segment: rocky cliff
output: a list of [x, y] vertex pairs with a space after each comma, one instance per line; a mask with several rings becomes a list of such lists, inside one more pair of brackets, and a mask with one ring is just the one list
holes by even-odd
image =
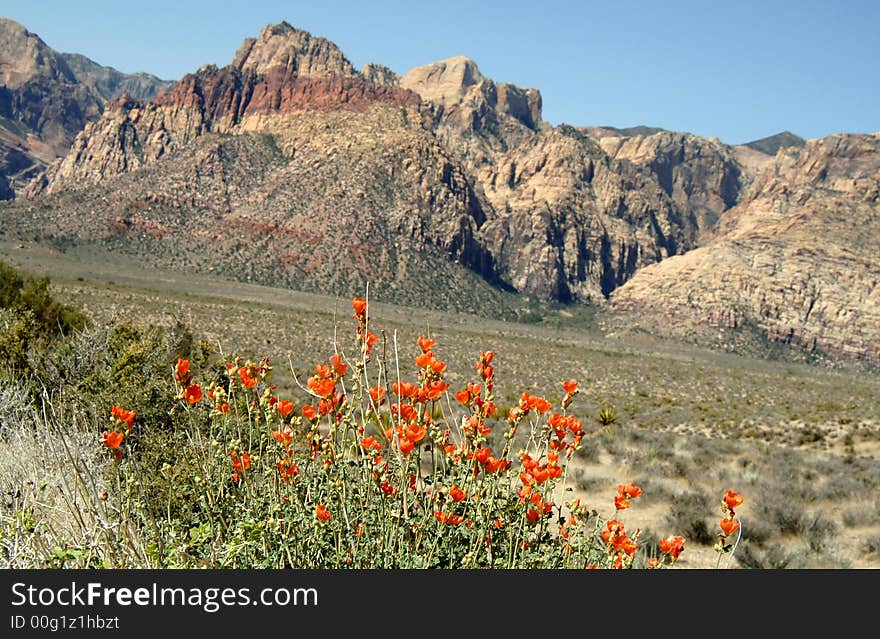
[[98, 119], [108, 98], [127, 92], [149, 98], [170, 84], [147, 74], [126, 75], [108, 67], [104, 67], [80, 55], [58, 53], [46, 45], [39, 37], [12, 20], [0, 17], [0, 199], [10, 199], [51, 160], [66, 154], [72, 142], [88, 123]]
[[498, 294], [491, 285], [500, 283], [493, 258], [477, 237], [488, 216], [466, 173], [435, 136], [419, 96], [390, 82], [390, 75], [376, 70], [383, 82], [373, 82], [352, 68], [343, 55], [329, 42], [283, 24], [266, 27], [257, 39], [247, 41], [227, 67], [205, 66], [150, 102], [124, 98], [109, 102], [102, 118], [87, 125], [68, 153], [30, 186], [29, 194], [43, 202], [70, 202], [72, 197], [93, 203], [65, 221], [54, 206], [40, 212], [60, 237], [109, 243], [124, 250], [143, 251], [148, 240], [151, 254], [169, 256], [166, 265], [184, 267], [178, 254], [198, 255], [201, 268], [309, 290], [362, 293], [366, 281], [384, 287], [383, 294], [408, 302], [431, 296], [431, 304], [455, 303], [455, 293], [465, 287], [483, 290], [488, 299]]
[[710, 242], [685, 254], [644, 269], [612, 295], [613, 308], [626, 314], [627, 322], [662, 334], [703, 338], [722, 329], [723, 341], [735, 341], [737, 329], [753, 329], [772, 342], [791, 344], [812, 353], [880, 361], [880, 147], [880, 134], [868, 135], [838, 135], [807, 142], [803, 149], [791, 148], [780, 151], [768, 169], [745, 191], [741, 202], [724, 216]]

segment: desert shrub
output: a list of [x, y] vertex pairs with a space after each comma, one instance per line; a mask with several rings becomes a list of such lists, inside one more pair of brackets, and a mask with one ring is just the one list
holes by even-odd
[[806, 540], [810, 550], [814, 553], [823, 553], [827, 551], [830, 543], [839, 530], [839, 525], [823, 513], [812, 513], [804, 515], [799, 523], [799, 535]]
[[35, 277], [20, 272], [0, 260], [0, 308], [26, 311], [31, 315], [35, 333], [42, 336], [56, 336], [68, 334], [85, 326], [86, 318], [79, 312], [55, 300], [48, 290], [49, 282], [48, 277]]
[[47, 349], [56, 346], [59, 340], [85, 327], [86, 319], [82, 314], [54, 299], [48, 291], [49, 281], [47, 277], [35, 277], [24, 274], [9, 266], [0, 259], [0, 375], [7, 378], [20, 378], [30, 376], [37, 367], [33, 362], [44, 355]]
[[[0, 493], [3, 499], [0, 520], [0, 566], [12, 568], [40, 568], [64, 565], [64, 555], [75, 559], [76, 565], [84, 567], [113, 566], [111, 547], [118, 546], [110, 540], [131, 532], [116, 525], [107, 515], [112, 506], [100, 497], [111, 488], [107, 479], [108, 459], [96, 444], [98, 439], [73, 407], [55, 404], [44, 398], [35, 406], [27, 388], [10, 382], [0, 392]], [[70, 424], [81, 424], [83, 428], [70, 428]]]
[[873, 535], [867, 537], [864, 541], [862, 545], [862, 551], [868, 554], [880, 556], [880, 535]]
[[29, 367], [29, 361], [28, 356], [31, 344], [36, 337], [35, 324], [32, 316], [29, 312], [15, 309], [0, 308], [0, 358], [8, 376], [13, 377], [28, 373]]
[[177, 392], [170, 374], [178, 357], [187, 357], [201, 365], [211, 357], [212, 348], [204, 342], [195, 343], [190, 330], [181, 324], [170, 327], [140, 327], [129, 321], [113, 325], [102, 325], [78, 334], [51, 352], [42, 364], [41, 384], [48, 389], [58, 389], [65, 401], [76, 403], [83, 411], [105, 417], [111, 405], [123, 405], [138, 412], [139, 420], [149, 432], [157, 430], [167, 433], [174, 429], [175, 418], [168, 410], [170, 398]]
[[844, 501], [852, 498], [862, 493], [864, 489], [864, 484], [849, 473], [844, 474], [839, 472], [830, 476], [818, 487], [817, 492], [819, 498], [835, 501]]
[[760, 544], [751, 542], [747, 539], [742, 542], [737, 555], [737, 560], [742, 567], [753, 569], [792, 569], [805, 568], [804, 551], [797, 549], [793, 550], [778, 542], [767, 544]]
[[634, 482], [644, 490], [643, 503], [649, 505], [661, 501], [672, 501], [676, 499], [676, 490], [661, 478], [665, 475], [657, 473], [650, 467], [640, 467], [640, 474], [635, 477]]
[[673, 529], [679, 531], [684, 537], [693, 542], [704, 545], [710, 545], [716, 540], [707, 523], [707, 516], [713, 509], [707, 496], [696, 490], [677, 494], [665, 518], [666, 523]]
[[880, 522], [880, 513], [874, 504], [859, 504], [847, 507], [842, 513], [841, 518], [843, 525], [849, 528], [872, 525]]
[[802, 505], [771, 489], [766, 489], [761, 495], [760, 499], [755, 507], [756, 516], [766, 522], [776, 530], [779, 535], [797, 535], [803, 532], [803, 523], [806, 519], [806, 511]]

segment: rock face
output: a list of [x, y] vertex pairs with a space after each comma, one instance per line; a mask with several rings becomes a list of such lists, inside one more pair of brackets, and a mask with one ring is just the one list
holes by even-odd
[[78, 82], [94, 89], [105, 101], [123, 95], [127, 95], [135, 99], [150, 100], [158, 93], [173, 86], [174, 82], [160, 79], [153, 75], [145, 73], [125, 74], [111, 67], [103, 66], [80, 54], [62, 53], [60, 55]]
[[540, 92], [486, 79], [471, 59], [456, 57], [414, 69], [401, 78], [401, 86], [414, 90], [432, 106], [437, 132], [467, 168], [495, 211], [482, 234], [505, 279], [516, 289], [544, 299], [600, 303], [639, 268], [694, 247], [699, 238], [736, 200], [744, 180], [741, 169], [730, 147], [693, 136], [663, 132], [631, 136], [614, 129], [580, 130], [565, 126], [552, 128], [542, 122]]
[[0, 18], [0, 199], [10, 199], [52, 159], [65, 155], [75, 137], [87, 123], [99, 119], [105, 100], [126, 91], [148, 98], [169, 84], [146, 74], [126, 75], [108, 67], [103, 67], [82, 56], [57, 53], [45, 44], [40, 38], [12, 20]]
[[238, 50], [230, 66], [243, 72], [258, 75], [265, 75], [276, 71], [302, 78], [347, 78], [356, 77], [357, 73], [348, 60], [335, 44], [323, 38], [315, 37], [305, 31], [294, 28], [285, 21], [279, 24], [266, 26], [256, 38], [248, 38]]
[[681, 336], [698, 335], [711, 330], [753, 328], [772, 341], [792, 344], [807, 351], [880, 362], [880, 193], [880, 134], [868, 135], [839, 135], [807, 142], [802, 149], [793, 148], [779, 153], [767, 171], [744, 193], [742, 201], [726, 214], [716, 229], [714, 238], [702, 247], [643, 270], [612, 295], [613, 307], [628, 314], [630, 320], [656, 332]]
[[367, 63], [361, 70], [360, 74], [366, 81], [375, 84], [385, 86], [391, 86], [395, 87], [400, 86], [400, 77], [393, 71], [385, 66], [373, 63]]

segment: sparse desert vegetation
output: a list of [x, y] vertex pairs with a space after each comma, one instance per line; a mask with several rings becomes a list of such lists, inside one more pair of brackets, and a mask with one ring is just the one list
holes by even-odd
[[[485, 416], [491, 430], [479, 444], [458, 432], [457, 452], [491, 447], [494, 456], [504, 448], [510, 410], [522, 407], [523, 395], [546, 398], [553, 406], [545, 415], [532, 409], [510, 446], [511, 483], [493, 504], [513, 520], [537, 527], [528, 531], [534, 553], [514, 554], [513, 566], [611, 565], [600, 534], [608, 520], [621, 519], [630, 540], [640, 531], [632, 566], [641, 567], [660, 553], [659, 541], [681, 534], [687, 544], [675, 567], [714, 567], [723, 493], [730, 488], [746, 497], [737, 515], [742, 538], [720, 564], [751, 568], [880, 567], [880, 473], [876, 460], [880, 444], [879, 380], [870, 372], [754, 359], [667, 342], [607, 339], [596, 329], [595, 314], [534, 305], [534, 321], [524, 324], [381, 304], [381, 291], [371, 291], [370, 328], [379, 338], [364, 370], [368, 378], [346, 389], [347, 418], [354, 429], [336, 445], [358, 464], [377, 451], [354, 440], [374, 436], [395, 478], [394, 432], [390, 442], [370, 415], [369, 389], [385, 384], [383, 411], [389, 410], [397, 364], [402, 378], [417, 384], [418, 336], [434, 338], [448, 391], [429, 415], [453, 431], [476, 410], [453, 397], [470, 383], [486, 383], [473, 368], [481, 353], [492, 352], [494, 417]], [[55, 297], [92, 320], [90, 326], [28, 353], [27, 364], [35, 375], [7, 368], [0, 403], [2, 430], [3, 549], [9, 565], [299, 565], [410, 565], [392, 550], [415, 542], [373, 521], [375, 536], [351, 557], [335, 546], [299, 552], [299, 561], [265, 549], [285, 525], [299, 521], [316, 535], [323, 525], [315, 510], [321, 504], [331, 512], [332, 539], [351, 542], [355, 524], [340, 521], [339, 506], [355, 503], [331, 490], [323, 500], [318, 469], [306, 463], [311, 422], [300, 412], [305, 405], [321, 406], [305, 382], [338, 351], [345, 355], [349, 375], [357, 369], [351, 301], [197, 277], [189, 278], [26, 250], [8, 251], [10, 261], [35, 272], [55, 272], [49, 288]], [[553, 517], [529, 523], [527, 502], [519, 500], [522, 449], [546, 466], [547, 436], [546, 416], [561, 409], [563, 380], [578, 380], [578, 394], [565, 411], [585, 429], [582, 441], [565, 464], [564, 491], [542, 491], [541, 503], [552, 503]], [[229, 380], [219, 362], [233, 361], [233, 353], [243, 357], [235, 370], [268, 355], [274, 385], [255, 419], [238, 387], [239, 415], [208, 436], [219, 418], [206, 390]], [[301, 439], [294, 455], [308, 509], [278, 515], [280, 445], [271, 435], [288, 427]], [[452, 550], [475, 542], [475, 529], [453, 524], [445, 551], [412, 553], [433, 566], [482, 565], [486, 555]], [[441, 512], [455, 520], [459, 510], [431, 509], [427, 471], [420, 474], [410, 502], [425, 524], [446, 531]], [[560, 553], [559, 533], [571, 510], [564, 505], [579, 499], [582, 547], [572, 558]], [[224, 500], [236, 522], [219, 532], [205, 518], [210, 507], [194, 513], [193, 496], [203, 493]], [[179, 357], [186, 359], [205, 396], [190, 405], [172, 371]], [[442, 475], [445, 500], [453, 487], [486, 490], [485, 476]], [[251, 454], [252, 474], [241, 485], [231, 480], [236, 458], [227, 449], [233, 441], [239, 459]], [[631, 482], [643, 491], [624, 512], [613, 508], [619, 487]], [[295, 415], [263, 410], [269, 396], [294, 402]], [[131, 433], [109, 413], [114, 405], [137, 413]], [[115, 430], [125, 435], [119, 462], [101, 436]], [[387, 489], [408, 490], [400, 480]]]

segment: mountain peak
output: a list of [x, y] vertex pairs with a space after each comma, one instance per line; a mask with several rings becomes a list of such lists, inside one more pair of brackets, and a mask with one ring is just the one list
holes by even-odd
[[312, 36], [309, 32], [294, 27], [285, 21], [275, 24], [268, 25], [262, 29], [258, 37], [246, 39], [237, 52], [232, 62], [232, 66], [242, 71], [251, 71], [258, 75], [264, 75], [272, 71], [280, 71], [303, 77], [355, 77], [357, 72], [339, 48], [333, 43], [325, 38]]
[[803, 147], [806, 142], [803, 138], [786, 130], [780, 133], [747, 143], [742, 145], [769, 155], [776, 155], [779, 149], [789, 147]]
[[74, 81], [73, 74], [57, 53], [53, 50], [37, 35], [29, 31], [22, 25], [8, 18], [0, 18], [0, 84], [11, 89], [19, 88], [36, 76], [45, 76], [57, 81]]
[[475, 62], [466, 56], [460, 55], [420, 66], [410, 70], [400, 80], [402, 86], [416, 92], [423, 98], [438, 104], [449, 105], [459, 103], [467, 94], [470, 87], [480, 84], [484, 79]]

